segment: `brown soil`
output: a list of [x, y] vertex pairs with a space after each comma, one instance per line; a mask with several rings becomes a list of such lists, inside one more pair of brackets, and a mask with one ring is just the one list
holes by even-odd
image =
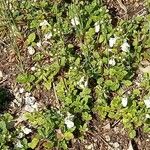
[[[144, 0], [103, 0], [103, 1], [109, 10], [111, 15], [116, 18], [116, 17], [121, 18], [125, 18], [125, 16], [128, 15], [128, 19], [129, 17], [130, 19], [134, 17], [134, 16], [141, 15], [145, 14], [147, 11], [146, 7], [145, 6]], [[125, 9], [127, 10], [127, 14], [126, 15], [124, 10], [122, 7], [123, 7], [122, 4], [123, 4]], [[121, 3], [117, 1], [121, 1], [123, 3]]]

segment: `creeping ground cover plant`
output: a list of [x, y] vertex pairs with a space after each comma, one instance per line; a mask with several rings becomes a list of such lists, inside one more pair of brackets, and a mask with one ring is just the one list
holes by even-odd
[[[20, 52], [16, 52], [23, 60], [28, 62], [23, 64], [21, 71], [16, 77], [16, 81], [24, 87], [26, 91], [30, 92], [42, 89], [49, 92], [53, 90], [57, 104], [55, 105], [51, 104], [50, 106], [41, 108], [32, 112], [26, 112], [22, 113], [23, 127], [22, 123], [14, 124], [16, 118], [6, 112], [0, 116], [0, 149], [10, 149], [10, 148], [26, 150], [27, 149], [51, 149], [55, 148], [62, 149], [68, 149], [71, 144], [77, 139], [83, 140], [90, 127], [90, 123], [96, 114], [100, 120], [110, 119], [110, 120], [120, 121], [131, 139], [137, 137], [136, 130], [141, 127], [143, 133], [150, 133], [150, 40], [150, 16], [149, 12], [143, 16], [137, 15], [130, 19], [118, 19], [115, 26], [112, 23], [112, 17], [103, 2], [99, 0], [94, 0], [86, 1], [76, 0], [69, 2], [62, 0], [55, 1], [51, 0], [23, 0], [20, 2], [16, 0], [12, 0], [12, 2], [9, 6], [6, 2], [2, 3], [9, 12], [7, 17], [11, 19], [10, 23], [11, 35], [16, 40], [22, 36], [24, 39], [24, 44]], [[145, 1], [146, 8], [149, 8], [149, 1]]]

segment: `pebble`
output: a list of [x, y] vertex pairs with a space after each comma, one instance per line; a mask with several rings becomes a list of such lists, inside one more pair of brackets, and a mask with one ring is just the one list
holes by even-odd
[[37, 69], [33, 66], [32, 68], [31, 66], [31, 70], [34, 71]]
[[35, 98], [31, 96], [32, 97], [25, 97], [25, 104], [28, 105], [34, 105], [34, 104], [36, 100]]
[[31, 106], [32, 105], [25, 105], [24, 110], [28, 112], [33, 112], [38, 110], [38, 103], [35, 103], [35, 104]]
[[24, 92], [24, 88], [20, 88], [19, 91], [20, 95], [21, 94]]
[[146, 142], [149, 142], [150, 140], [148, 139], [146, 139]]
[[114, 127], [114, 129], [115, 133], [119, 133], [120, 132], [118, 127]]
[[105, 138], [106, 141], [109, 142], [111, 140], [109, 135], [106, 135]]
[[134, 150], [132, 144], [130, 140], [129, 142], [128, 149], [126, 150]]
[[106, 130], [110, 130], [111, 126], [110, 128], [110, 123], [106, 124], [103, 128]]
[[35, 49], [31, 46], [29, 46], [28, 48], [28, 52], [31, 56], [32, 55], [35, 53]]
[[114, 148], [118, 148], [120, 146], [118, 142], [114, 142], [116, 143], [113, 143]]
[[3, 78], [3, 74], [1, 70], [0, 71], [0, 79]]
[[89, 144], [91, 145], [85, 145], [85, 148], [88, 150], [94, 150], [94, 148], [93, 144]]

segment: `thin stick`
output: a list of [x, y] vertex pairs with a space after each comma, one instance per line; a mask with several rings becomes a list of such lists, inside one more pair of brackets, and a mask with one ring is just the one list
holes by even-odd
[[[112, 148], [113, 149], [115, 148], [110, 144], [108, 144], [110, 143], [106, 141], [104, 137], [103, 137], [99, 134], [95, 133], [101, 140], [102, 142], [103, 140], [103, 144], [104, 142], [107, 146]], [[95, 136], [92, 132], [88, 131], [86, 132], [90, 134], [93, 136]]]

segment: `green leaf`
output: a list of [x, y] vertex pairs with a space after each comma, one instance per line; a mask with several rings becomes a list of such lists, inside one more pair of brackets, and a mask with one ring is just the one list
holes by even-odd
[[28, 146], [33, 149], [36, 149], [34, 148], [38, 145], [39, 139], [37, 138], [33, 138], [31, 142], [32, 143], [28, 143]]
[[25, 83], [32, 82], [35, 80], [35, 76], [30, 74], [24, 73], [23, 74], [19, 74], [16, 79], [17, 81], [17, 82], [21, 83]]
[[109, 89], [113, 91], [115, 91], [119, 88], [119, 84], [117, 80], [114, 82], [110, 80], [106, 80], [105, 82], [105, 86]]
[[16, 79], [18, 81], [16, 82], [22, 83], [26, 83], [27, 81], [27, 73], [23, 73], [25, 74], [19, 74]]
[[7, 129], [5, 121], [0, 121], [0, 130], [4, 133], [8, 132], [7, 131]]
[[73, 138], [73, 134], [70, 132], [65, 132], [64, 134], [64, 138], [67, 140], [71, 140]]
[[88, 121], [92, 119], [91, 115], [86, 112], [83, 112], [82, 115], [83, 120]]
[[105, 39], [106, 38], [102, 35], [100, 35], [99, 39], [99, 43], [102, 43]]
[[48, 141], [44, 143], [43, 142], [43, 146], [47, 149], [49, 149], [53, 148], [53, 144], [54, 146], [53, 142], [49, 141]]
[[129, 130], [129, 137], [133, 139], [134, 138], [136, 137], [136, 131], [135, 130], [131, 130], [130, 132]]
[[35, 33], [31, 33], [28, 37], [28, 38], [27, 40], [28, 44], [30, 44], [34, 41], [36, 37]]

